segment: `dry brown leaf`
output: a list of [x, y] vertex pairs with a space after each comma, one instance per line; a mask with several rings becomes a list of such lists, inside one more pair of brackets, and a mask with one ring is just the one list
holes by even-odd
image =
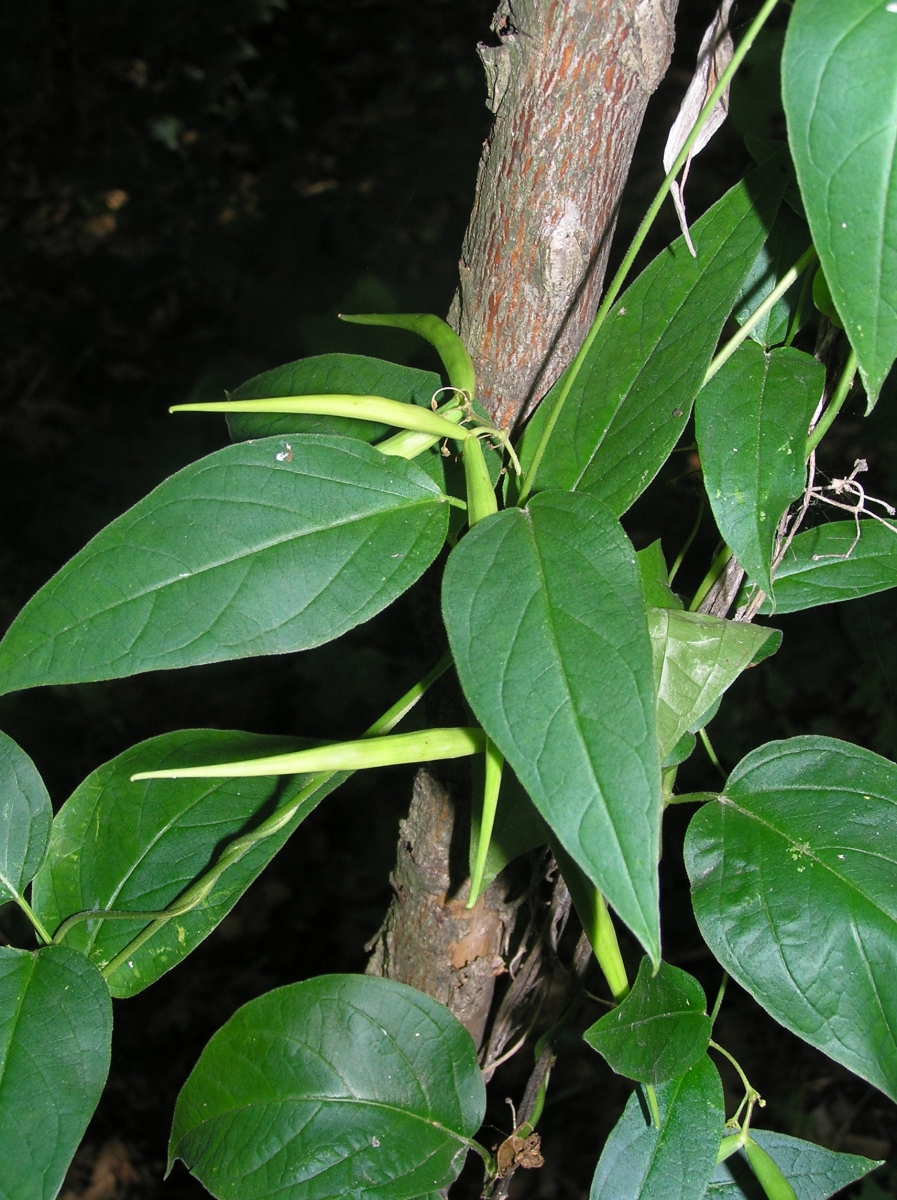
[[[664, 171], [668, 172], [692, 130], [702, 109], [732, 58], [734, 48], [729, 29], [729, 15], [734, 0], [721, 0], [717, 13], [705, 32], [699, 50], [696, 69], [669, 134], [663, 156]], [[690, 151], [683, 167], [681, 181], [672, 183], [671, 192], [684, 238], [692, 255], [697, 256], [690, 236], [684, 206], [684, 188], [692, 159], [704, 148], [726, 119], [729, 99], [727, 87], [715, 106]]]

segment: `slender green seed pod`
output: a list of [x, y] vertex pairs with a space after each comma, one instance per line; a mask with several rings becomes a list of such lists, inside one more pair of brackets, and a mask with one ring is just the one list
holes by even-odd
[[[375, 448], [385, 455], [400, 457], [410, 460], [437, 444], [442, 439], [412, 430], [404, 430], [377, 443]], [[453, 423], [459, 423], [465, 418], [466, 409], [458, 403], [457, 395], [450, 401], [436, 410], [436, 414]]]
[[462, 451], [467, 496], [468, 514], [468, 523], [471, 528], [480, 520], [497, 512], [498, 508], [494, 487], [491, 481], [481, 445], [474, 436], [463, 442]]
[[301, 774], [318, 772], [354, 770], [468, 756], [485, 751], [486, 736], [480, 728], [451, 727], [361, 739], [258, 759], [195, 767], [175, 768], [138, 773], [130, 777], [132, 781], [157, 778], [234, 778]]
[[439, 354], [451, 384], [472, 398], [475, 391], [475, 375], [472, 361], [466, 347], [459, 337], [443, 319], [431, 314], [340, 314], [340, 319], [351, 323], [402, 328], [418, 334], [433, 345]]
[[293, 413], [300, 414], [337, 416], [378, 422], [422, 433], [438, 440], [447, 437], [462, 441], [474, 436], [470, 431], [420, 405], [408, 404], [378, 396], [359, 396], [336, 394], [232, 401], [192, 403], [172, 406], [169, 411]]
[[477, 844], [477, 855], [471, 879], [470, 890], [466, 906], [469, 910], [475, 906], [480, 892], [493, 830], [505, 758], [494, 744], [487, 738], [485, 756], [484, 789], [482, 811]]
[[750, 1165], [769, 1200], [798, 1200], [796, 1192], [769, 1154], [751, 1138], [747, 1137], [744, 1148]]

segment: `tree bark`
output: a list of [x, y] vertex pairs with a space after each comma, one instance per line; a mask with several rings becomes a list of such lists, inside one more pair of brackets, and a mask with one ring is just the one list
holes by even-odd
[[470, 351], [477, 371], [478, 397], [499, 425], [509, 427], [534, 408], [579, 348], [597, 307], [618, 207], [648, 100], [667, 70], [673, 42], [673, 22], [678, 0], [502, 0], [491, 25], [502, 45], [478, 48], [486, 70], [495, 123], [482, 155], [473, 210], [463, 246], [458, 290], [449, 317]]
[[[473, 210], [462, 251], [460, 283], [449, 317], [470, 350], [476, 368], [479, 398], [498, 423], [508, 427], [532, 409], [578, 350], [596, 308], [620, 198], [648, 99], [669, 65], [677, 0], [502, 0], [491, 25], [502, 44], [481, 48], [495, 124], [483, 150]], [[416, 780], [411, 812], [402, 826], [394, 882], [395, 898], [375, 944], [368, 971], [417, 986], [448, 1005], [481, 1044], [514, 918], [508, 882], [500, 876], [472, 911], [466, 911], [464, 873], [452, 859], [452, 844], [466, 839], [467, 829], [453, 830], [460, 810], [449, 787], [424, 770]]]

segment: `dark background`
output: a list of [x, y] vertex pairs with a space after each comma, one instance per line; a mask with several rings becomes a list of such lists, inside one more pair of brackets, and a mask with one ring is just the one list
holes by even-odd
[[[0, 521], [0, 627], [95, 532], [174, 470], [227, 442], [221, 418], [166, 415], [171, 402], [219, 396], [260, 370], [310, 354], [342, 349], [433, 367], [427, 347], [398, 332], [341, 326], [336, 311], [447, 311], [489, 116], [475, 42], [490, 41], [491, 0], [155, 0], [34, 0], [0, 9], [4, 173], [0, 185]], [[161, 1184], [169, 1120], [176, 1094], [205, 1042], [241, 1003], [278, 984], [333, 970], [359, 971], [389, 899], [387, 878], [411, 776], [401, 771], [356, 778], [315, 813], [222, 926], [184, 965], [137, 999], [117, 1003], [112, 1075], [66, 1186], [73, 1195], [88, 1189], [98, 1160], [119, 1162], [119, 1189], [91, 1196], [194, 1198], [207, 1194], [180, 1166]], [[96, 766], [139, 740], [176, 727], [207, 726], [329, 737], [357, 734], [416, 678], [425, 650], [415, 631], [427, 620], [413, 596], [337, 643], [310, 653], [90, 685], [44, 689], [0, 699], [0, 724], [36, 761], [57, 804]], [[830, 733], [897, 757], [892, 684], [897, 660], [892, 593], [777, 623], [787, 634], [781, 653], [735, 685], [710, 733], [727, 768], [761, 741], [808, 732]], [[876, 1092], [782, 1032], [732, 986], [717, 1030], [770, 1101], [762, 1123], [839, 1148], [884, 1157], [897, 1136], [893, 1107]], [[548, 1165], [516, 1179], [517, 1196], [585, 1196], [595, 1160], [628, 1090], [572, 1035], [557, 1068], [542, 1125]], [[695, 218], [747, 165], [742, 133], [782, 134], [775, 67], [782, 29], [772, 29], [752, 54], [733, 98], [731, 124], [693, 167], [687, 206]], [[651, 105], [620, 223], [631, 233], [661, 178], [660, 155], [713, 4], [696, 0], [684, 5], [673, 69]], [[830, 439], [831, 470], [845, 475], [861, 453], [870, 459], [869, 489], [889, 499], [897, 496], [892, 395], [885, 395], [870, 423], [851, 407]], [[674, 810], [667, 821], [665, 939], [668, 957], [701, 977], [712, 999], [720, 976], [692, 925], [679, 847], [687, 815]], [[663, 534], [670, 558], [681, 544], [696, 511], [696, 487], [670, 470], [629, 518], [637, 546]], [[520, 1093], [527, 1052], [495, 1087], [495, 1141], [511, 1127], [502, 1096]], [[682, 586], [696, 585], [714, 548], [708, 525], [683, 568]], [[682, 773], [682, 790], [716, 785], [701, 751]], [[27, 945], [10, 906], [0, 911], [0, 938]], [[670, 209], [656, 231], [654, 249], [678, 233]]]

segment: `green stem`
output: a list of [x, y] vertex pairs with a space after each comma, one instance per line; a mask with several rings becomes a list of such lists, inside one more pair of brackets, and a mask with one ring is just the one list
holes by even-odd
[[606, 293], [583, 343], [567, 371], [565, 381], [545, 425], [523, 482], [517, 503], [522, 507], [529, 495], [548, 442], [577, 376], [593, 343], [605, 321], [678, 173], [685, 163], [702, 129], [760, 31], [779, 1], [766, 0], [752, 23], [702, 109], [692, 129], [648, 209]]
[[691, 546], [698, 531], [703, 517], [705, 497], [702, 493], [700, 499], [698, 509], [697, 516], [692, 528], [673, 565], [669, 572], [668, 579], [669, 586], [672, 586], [675, 577], [687, 552]]
[[[276, 833], [293, 820], [306, 800], [313, 799], [315, 793], [339, 772], [322, 772], [313, 776], [286, 807], [274, 813], [256, 829], [231, 843], [223, 852], [214, 866], [192, 885], [167, 909], [157, 917], [102, 969], [103, 977], [108, 980], [123, 963], [172, 919], [198, 906], [207, 896], [223, 873], [237, 862], [260, 841]], [[366, 731], [365, 737], [374, 737], [390, 732], [409, 712], [429, 688], [452, 664], [451, 654], [447, 652], [431, 670], [409, 690]], [[105, 916], [101, 911], [75, 915], [84, 919]], [[54, 940], [58, 942], [60, 938], [59, 931]], [[68, 926], [74, 921], [69, 917]]]
[[710, 1017], [712, 1027], [714, 1025], [722, 1005], [729, 977], [727, 973], [724, 972], [713, 1008]]
[[689, 607], [689, 612], [696, 612], [706, 595], [722, 573], [732, 553], [731, 547], [725, 545], [713, 561], [710, 568], [695, 594]]
[[809, 436], [805, 453], [807, 459], [813, 453], [825, 435], [841, 409], [848, 395], [854, 380], [857, 368], [857, 357], [855, 351], [851, 347], [844, 369], [835, 392], [832, 397], [821, 418]]
[[726, 1058], [734, 1068], [738, 1074], [745, 1089], [746, 1094], [749, 1098], [759, 1099], [759, 1093], [754, 1089], [737, 1060], [723, 1047], [711, 1039], [708, 1046], [715, 1050]]
[[805, 269], [818, 257], [812, 244], [808, 249], [789, 270], [765, 299], [717, 354], [709, 365], [702, 382], [702, 387], [707, 384], [746, 339], [755, 327], [797, 280]]
[[707, 734], [705, 728], [701, 728], [698, 733], [707, 754], [711, 762], [719, 772], [725, 782], [728, 778], [727, 774], [721, 765]]
[[25, 900], [24, 896], [19, 894], [14, 894], [13, 899], [28, 919], [40, 939], [47, 945], [52, 943], [53, 939], [33, 910], [29, 903]]

